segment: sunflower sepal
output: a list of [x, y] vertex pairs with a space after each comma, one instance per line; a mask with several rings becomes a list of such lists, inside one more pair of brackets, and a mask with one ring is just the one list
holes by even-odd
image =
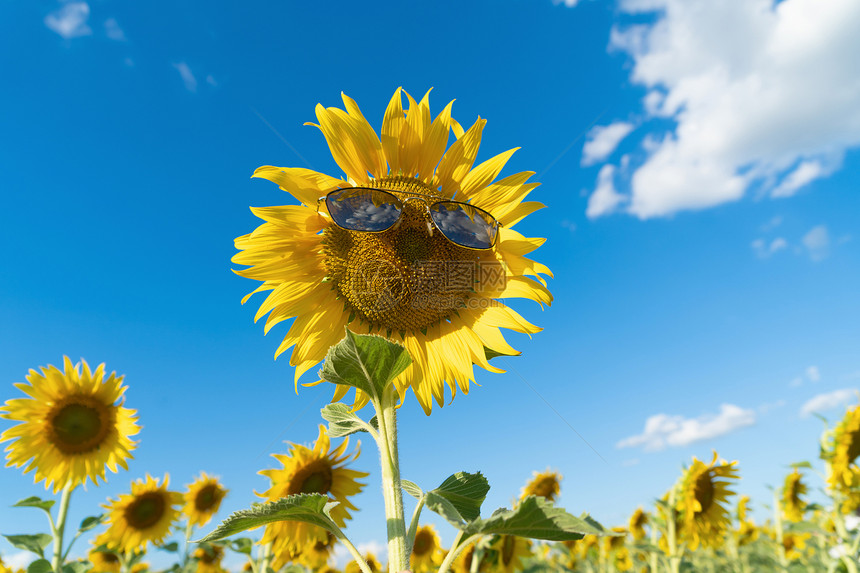
[[10, 507], [32, 507], [40, 509], [50, 514], [50, 509], [56, 504], [55, 500], [44, 500], [36, 496], [32, 496], [20, 500]]
[[376, 438], [378, 427], [378, 423], [374, 426], [375, 417], [368, 423], [363, 420], [345, 404], [337, 402], [328, 404], [321, 409], [321, 417], [329, 423], [326, 431], [329, 437], [334, 438], [347, 436], [359, 432], [367, 432]]
[[463, 531], [466, 536], [478, 534], [491, 535], [509, 535], [551, 541], [581, 540], [586, 534], [601, 536], [614, 536], [618, 534], [605, 529], [597, 522], [589, 517], [579, 518], [543, 499], [535, 496], [528, 496], [514, 509], [499, 508], [487, 519], [476, 519], [467, 524]]
[[192, 542], [197, 543], [206, 543], [220, 540], [240, 532], [278, 521], [299, 521], [318, 526], [342, 539], [343, 533], [330, 516], [330, 512], [340, 502], [329, 500], [328, 496], [320, 494], [295, 494], [271, 502], [252, 504], [250, 509], [236, 511], [226, 518], [217, 528], [201, 539]]
[[321, 378], [332, 383], [353, 387], [363, 392], [377, 401], [382, 397], [385, 390], [393, 381], [400, 374], [411, 364], [412, 360], [405, 348], [380, 336], [355, 334], [345, 327], [346, 336], [339, 343], [329, 349], [320, 374]]
[[44, 550], [53, 540], [53, 536], [45, 533], [40, 533], [36, 534], [17, 534], [3, 535], [10, 544], [16, 548], [34, 553], [40, 557], [44, 558]]

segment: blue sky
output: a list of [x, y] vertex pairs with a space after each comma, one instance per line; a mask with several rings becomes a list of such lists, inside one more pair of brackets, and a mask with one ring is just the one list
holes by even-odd
[[[400, 85], [416, 97], [430, 88], [433, 113], [455, 98], [454, 117], [467, 126], [479, 115], [487, 120], [479, 160], [521, 145], [502, 175], [531, 169], [542, 184], [532, 195], [548, 206], [519, 225], [521, 233], [548, 238], [534, 257], [554, 269], [552, 308], [516, 302], [512, 306], [545, 331], [533, 337], [509, 336], [523, 356], [505, 360], [506, 376], [478, 372], [479, 386], [427, 418], [411, 395], [400, 412], [404, 476], [429, 488], [457, 470], [484, 471], [492, 485], [486, 508], [508, 505], [535, 469], [555, 468], [564, 475], [561, 505], [614, 526], [667, 490], [690, 457], [709, 458], [712, 449], [741, 466], [740, 492], [752, 495], [757, 519], [792, 461], [814, 460], [822, 424], [809, 411], [835, 419], [855, 400], [860, 374], [860, 227], [860, 114], [858, 4], [849, 0], [738, 0], [715, 2], [677, 0], [456, 2], [384, 4], [268, 2], [218, 7], [201, 1], [167, 5], [72, 0], [4, 4], [0, 10], [3, 201], [0, 230], [6, 254], [0, 289], [0, 401], [13, 398], [28, 369], [81, 357], [127, 376], [127, 405], [138, 410], [143, 428], [130, 470], [75, 495], [71, 520], [78, 520], [149, 472], [182, 487], [201, 471], [220, 476], [230, 490], [221, 514], [247, 506], [267, 484], [256, 471], [273, 466], [268, 454], [284, 451], [283, 441], [311, 442], [329, 389], [304, 388], [295, 396], [288, 359], [271, 359], [286, 327], [266, 335], [252, 321], [256, 303], [238, 304], [255, 285], [231, 273], [234, 239], [258, 225], [247, 207], [283, 204], [290, 199], [269, 182], [248, 179], [259, 164], [305, 167], [341, 175], [313, 121], [315, 104], [340, 106], [341, 90], [356, 100], [376, 130], [392, 92]], [[356, 468], [372, 472], [349, 534], [366, 547], [385, 539], [376, 453], [367, 439]], [[46, 492], [14, 468], [0, 469], [4, 503]], [[35, 511], [3, 509], [0, 533], [45, 531]], [[448, 544], [453, 530], [432, 518]], [[17, 552], [2, 540], [0, 554]]]

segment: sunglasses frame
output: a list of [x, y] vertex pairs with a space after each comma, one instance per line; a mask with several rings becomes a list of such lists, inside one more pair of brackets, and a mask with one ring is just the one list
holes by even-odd
[[[390, 195], [401, 204], [401, 211], [398, 217], [389, 227], [377, 231], [349, 229], [337, 223], [329, 212], [333, 224], [342, 229], [349, 231], [367, 233], [383, 233], [395, 227], [403, 216], [403, 208], [409, 200], [421, 200], [430, 214], [430, 219], [436, 229], [445, 239], [461, 248], [479, 251], [488, 251], [495, 247], [498, 240], [499, 230], [503, 225], [492, 214], [485, 210], [468, 203], [447, 199], [441, 196], [411, 191], [394, 191], [386, 189], [371, 187], [345, 187], [332, 190], [317, 200], [317, 212], [319, 212], [320, 205], [324, 200], [328, 211], [327, 199], [334, 193], [347, 190], [357, 190], [378, 191]], [[430, 211], [434, 206], [441, 203], [451, 203], [465, 206], [485, 214], [493, 223], [493, 242], [486, 248], [473, 247], [460, 244], [449, 238], [436, 224]], [[395, 194], [402, 193], [410, 196], [402, 199]], [[439, 199], [431, 203], [423, 198]]]

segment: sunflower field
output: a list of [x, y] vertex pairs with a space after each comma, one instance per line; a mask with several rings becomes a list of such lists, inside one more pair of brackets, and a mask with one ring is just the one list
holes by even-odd
[[[265, 332], [283, 321], [292, 321], [275, 355], [289, 351], [297, 388], [301, 375], [321, 365], [317, 384], [330, 384], [334, 397], [320, 412], [323, 421], [313, 444], [290, 443], [286, 452], [273, 454], [275, 466], [258, 472], [270, 483], [254, 505], [226, 516], [217, 516], [230, 486], [202, 471], [192, 483], [180, 488], [166, 475], [148, 475], [130, 482], [127, 492], [107, 500], [79, 524], [66, 519], [78, 488], [99, 486], [129, 466], [144, 413], [126, 407], [124, 377], [82, 360], [32, 369], [0, 409], [0, 416], [12, 424], [2, 432], [7, 465], [32, 475], [49, 493], [10, 502], [15, 511], [42, 511], [50, 532], [3, 532], [10, 545], [33, 554], [25, 573], [154, 573], [151, 557], [156, 549], [170, 554], [171, 565], [157, 568], [162, 573], [223, 573], [228, 554], [239, 555], [249, 573], [362, 573], [667, 572], [857, 572], [860, 553], [860, 406], [850, 406], [841, 421], [826, 428], [818, 444], [827, 475], [816, 475], [810, 463], [796, 463], [769, 500], [753, 500], [739, 493], [740, 464], [713, 453], [711, 459], [692, 459], [661, 497], [632, 510], [628, 523], [603, 524], [587, 513], [572, 513], [557, 505], [563, 477], [553, 470], [535, 472], [509, 506], [490, 513], [483, 505], [491, 484], [481, 472], [455, 472], [439, 484], [416, 484], [401, 477], [397, 414], [402, 403], [415, 398], [427, 416], [475, 384], [474, 366], [501, 373], [493, 358], [520, 354], [506, 341], [502, 329], [530, 335], [541, 330], [501, 301], [518, 297], [549, 307], [548, 267], [527, 257], [545, 242], [513, 229], [543, 204], [526, 199], [535, 186], [530, 171], [499, 177], [514, 148], [475, 165], [485, 119], [464, 127], [452, 117], [450, 103], [433, 118], [427, 93], [419, 102], [400, 88], [391, 97], [378, 135], [352, 99], [343, 94], [343, 108], [316, 106], [317, 124], [344, 178], [303, 168], [262, 166], [253, 173], [291, 195], [299, 204], [251, 209], [261, 222], [255, 230], [235, 239], [237, 274], [257, 282], [242, 303], [263, 292], [254, 320], [265, 318]], [[360, 510], [353, 499], [367, 487], [369, 474], [352, 468], [362, 452], [353, 434], [369, 435], [379, 452], [387, 547], [385, 556], [360, 551], [349, 537], [349, 523]], [[434, 512], [457, 533], [446, 548], [436, 527], [421, 517]], [[749, 515], [753, 501], [770, 515], [758, 524]], [[808, 501], [813, 487], [825, 492], [826, 505]], [[348, 562], [336, 563], [338, 548], [349, 554]], [[12, 569], [0, 562], [0, 573], [24, 573]], [[415, 508], [408, 516], [404, 498]]]

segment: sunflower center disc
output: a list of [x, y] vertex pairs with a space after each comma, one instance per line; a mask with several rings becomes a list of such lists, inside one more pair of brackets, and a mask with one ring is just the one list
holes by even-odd
[[416, 535], [413, 547], [413, 554], [420, 556], [428, 552], [432, 545], [432, 541], [431, 534], [425, 531], [421, 531]]
[[149, 492], [141, 495], [127, 507], [125, 514], [126, 520], [131, 527], [140, 530], [150, 527], [158, 522], [164, 514], [165, 508], [165, 501], [162, 494], [154, 492]]
[[289, 490], [288, 495], [300, 493], [311, 493], [328, 494], [332, 488], [333, 478], [331, 468], [322, 464], [315, 464], [297, 472], [289, 485]]
[[201, 511], [206, 511], [213, 507], [217, 501], [216, 492], [216, 486], [211, 484], [203, 487], [197, 494], [194, 501], [196, 510]]
[[105, 409], [103, 405], [88, 397], [76, 397], [73, 402], [59, 405], [50, 416], [50, 435], [49, 440], [65, 454], [77, 454], [87, 452], [97, 448], [104, 441], [109, 429], [109, 425], [100, 411]]
[[849, 441], [849, 446], [847, 450], [847, 455], [849, 464], [856, 460], [860, 454], [860, 429], [850, 433], [848, 437]]
[[113, 553], [107, 552], [102, 552], [101, 556], [104, 561], [109, 564], [119, 563], [119, 557]]
[[696, 513], [705, 514], [712, 505], [715, 493], [713, 480], [710, 472], [705, 472], [696, 479], [694, 492], [696, 500], [701, 504], [701, 510]]
[[[433, 225], [422, 201], [409, 201], [404, 204], [402, 216], [392, 228], [381, 232], [366, 232], [346, 230], [332, 224], [324, 230], [324, 259], [328, 277], [350, 310], [358, 317], [374, 326], [399, 332], [423, 329], [449, 317], [456, 309], [465, 307], [467, 299], [474, 293], [477, 252], [457, 245], [445, 238]], [[373, 182], [371, 186], [392, 191], [402, 199], [416, 193], [434, 194], [434, 190], [415, 179], [394, 176]], [[435, 200], [427, 197], [428, 205]]]

